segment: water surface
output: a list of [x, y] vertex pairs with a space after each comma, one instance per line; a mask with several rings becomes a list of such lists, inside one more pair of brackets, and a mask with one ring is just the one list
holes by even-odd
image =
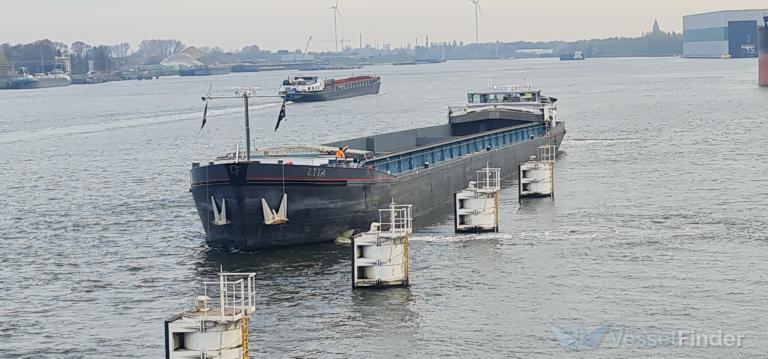
[[[290, 72], [276, 72], [122, 82], [25, 91], [0, 91], [0, 186], [4, 205], [0, 206], [0, 286], [3, 290], [0, 327], [0, 358], [158, 358], [163, 356], [163, 319], [190, 306], [201, 281], [212, 279], [218, 269], [258, 272], [258, 307], [251, 324], [252, 357], [563, 357], [686, 358], [761, 357], [768, 351], [766, 290], [768, 283], [768, 162], [765, 158], [768, 91], [756, 87], [756, 60], [707, 61], [666, 58], [658, 59], [590, 59], [581, 63], [550, 60], [471, 61], [418, 66], [377, 66], [363, 69], [383, 76], [382, 95], [287, 107], [288, 119], [276, 134], [272, 131], [279, 107], [267, 99], [253, 105], [252, 133], [259, 146], [326, 142], [362, 135], [445, 123], [448, 104], [462, 104], [466, 90], [495, 84], [530, 83], [559, 98], [560, 114], [569, 128], [557, 166], [555, 200], [534, 200], [519, 205], [514, 187], [502, 191], [501, 234], [454, 236], [450, 217], [415, 233], [411, 248], [411, 288], [380, 291], [351, 291], [348, 248], [329, 244], [250, 254], [211, 252], [205, 248], [203, 231], [187, 186], [189, 165], [233, 150], [243, 131], [239, 102], [214, 102], [206, 128], [198, 135], [202, 106], [200, 98], [212, 83], [217, 94], [230, 94], [237, 86], [257, 86], [271, 93]], [[596, 352], [568, 352], [553, 336], [552, 327], [584, 326], [589, 331], [604, 324], [614, 333], [642, 333], [680, 329], [744, 334], [741, 348], [639, 347], [612, 344], [608, 335]]]

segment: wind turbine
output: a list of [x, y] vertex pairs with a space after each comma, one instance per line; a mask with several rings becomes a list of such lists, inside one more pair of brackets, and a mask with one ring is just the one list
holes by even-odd
[[475, 13], [476, 41], [479, 45], [479, 22], [478, 13], [482, 13], [480, 6], [480, 0], [469, 0], [474, 6]]
[[332, 10], [332, 11], [334, 19], [334, 37], [335, 49], [337, 53], [339, 51], [338, 44], [339, 46], [338, 38], [337, 17], [340, 13], [338, 9], [339, 0], [336, 0], [335, 4], [328, 9]]

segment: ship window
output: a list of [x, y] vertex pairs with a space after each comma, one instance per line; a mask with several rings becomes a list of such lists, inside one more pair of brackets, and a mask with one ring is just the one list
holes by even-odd
[[527, 92], [523, 94], [523, 96], [522, 100], [526, 102], [529, 102], [534, 101], [535, 97], [535, 94], [531, 92]]
[[489, 95], [487, 94], [484, 94], [480, 95], [480, 102], [483, 103], [488, 103], [489, 101]]

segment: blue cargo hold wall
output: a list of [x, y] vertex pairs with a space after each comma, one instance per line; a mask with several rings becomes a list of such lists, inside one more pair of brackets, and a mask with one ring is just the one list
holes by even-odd
[[757, 57], [757, 21], [730, 21], [728, 25], [729, 52], [732, 58], [738, 58]]

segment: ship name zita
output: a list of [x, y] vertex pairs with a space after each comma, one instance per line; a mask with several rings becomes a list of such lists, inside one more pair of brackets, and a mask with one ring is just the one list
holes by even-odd
[[[565, 123], [557, 119], [556, 99], [542, 95], [540, 90], [528, 87], [502, 87], [470, 92], [465, 105], [449, 107], [448, 123], [360, 137], [316, 145], [299, 144], [275, 148], [251, 148], [247, 107], [249, 93], [233, 97], [245, 99], [246, 146], [235, 146], [235, 151], [205, 163], [194, 162], [190, 172], [191, 190], [209, 245], [247, 251], [320, 242], [332, 242], [341, 236], [348, 236], [368, 230], [369, 224], [378, 220], [378, 209], [392, 201], [413, 203], [414, 226], [419, 226], [439, 220], [452, 211], [455, 192], [466, 187], [467, 179], [485, 167], [514, 168], [537, 154], [539, 146], [548, 145], [559, 146], [566, 132]], [[507, 177], [516, 171], [506, 171]]]

